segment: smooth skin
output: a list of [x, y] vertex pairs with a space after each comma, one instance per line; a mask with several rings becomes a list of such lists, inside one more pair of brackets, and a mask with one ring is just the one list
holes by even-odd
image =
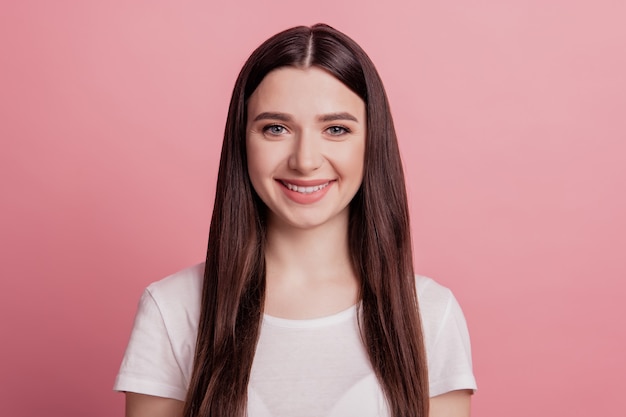
[[[358, 300], [359, 282], [351, 264], [348, 241], [349, 204], [361, 185], [363, 176], [366, 130], [366, 112], [363, 100], [339, 81], [324, 70], [315, 67], [300, 69], [287, 67], [272, 71], [263, 80], [249, 99], [246, 143], [250, 178], [256, 192], [269, 209], [265, 254], [266, 264], [266, 291], [264, 311], [271, 316], [292, 319], [309, 319], [331, 315], [353, 306]], [[328, 184], [324, 189], [304, 196], [313, 197], [311, 201], [304, 202], [287, 189], [286, 184]]]
[[129, 392], [126, 392], [126, 398], [125, 417], [182, 417], [184, 402], [174, 399], [160, 397]]
[[[361, 98], [324, 70], [314, 67], [303, 69], [287, 67], [272, 71], [263, 80], [249, 99], [246, 143], [249, 176], [255, 190], [270, 210], [269, 215], [271, 223], [268, 228], [282, 234], [292, 232], [305, 232], [315, 229], [330, 228], [348, 234], [343, 222], [347, 221], [349, 204], [360, 187], [363, 178], [366, 128], [366, 113], [365, 104]], [[328, 183], [322, 198], [311, 202], [294, 201], [284, 184], [289, 182], [299, 186], [301, 182], [314, 184]], [[307, 195], [312, 197], [323, 193], [315, 192]]]
[[[264, 312], [275, 317], [294, 319], [307, 319], [331, 315], [354, 305], [358, 301], [359, 279], [352, 269], [348, 241], [349, 204], [362, 183], [366, 132], [366, 114], [364, 101], [323, 69], [312, 67], [307, 69], [283, 68], [272, 71], [263, 80], [249, 99], [246, 142], [249, 175], [254, 189], [269, 209], [265, 252], [266, 264], [266, 291]], [[132, 393], [126, 393], [126, 417], [182, 417], [182, 401]], [[431, 398], [429, 417], [469, 417], [471, 392], [464, 390], [451, 392]], [[289, 186], [316, 186], [324, 188], [296, 196]]]
[[[177, 400], [134, 393], [126, 393], [126, 417], [182, 417], [183, 406], [183, 402]], [[470, 391], [464, 390], [458, 390], [434, 397], [430, 399], [430, 408], [429, 417], [470, 417], [470, 402], [471, 396]]]

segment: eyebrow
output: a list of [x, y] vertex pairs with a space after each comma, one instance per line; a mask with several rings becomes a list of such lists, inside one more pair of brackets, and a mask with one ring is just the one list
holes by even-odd
[[317, 119], [322, 122], [326, 122], [338, 120], [350, 120], [355, 122], [359, 122], [357, 118], [351, 114], [346, 112], [341, 112], [337, 113], [333, 113], [322, 115]]
[[291, 121], [292, 119], [290, 115], [284, 113], [272, 112], [263, 112], [256, 116], [253, 121], [266, 120], [278, 120], [282, 121], [287, 122]]
[[[353, 121], [358, 123], [358, 119], [350, 113], [346, 112], [340, 112], [336, 113], [331, 113], [322, 115], [318, 117], [318, 121], [322, 122], [326, 122], [340, 120], [348, 120]], [[285, 113], [273, 112], [263, 112], [255, 117], [253, 121], [266, 120], [278, 120], [288, 122], [292, 120], [291, 115]]]

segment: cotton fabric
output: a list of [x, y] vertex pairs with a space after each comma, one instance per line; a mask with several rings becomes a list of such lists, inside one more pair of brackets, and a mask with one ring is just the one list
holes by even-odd
[[[291, 320], [264, 315], [248, 388], [248, 417], [351, 417], [383, 417], [388, 415], [385, 400], [359, 335], [357, 323], [357, 305], [331, 316], [307, 320]], [[183, 401], [191, 378], [200, 308], [204, 263], [181, 271], [148, 286], [141, 297], [132, 332], [114, 387], [116, 391], [127, 391], [175, 399]], [[472, 369], [470, 341], [465, 319], [459, 305], [450, 290], [428, 278], [416, 275], [416, 283], [428, 363], [430, 396], [434, 396], [458, 389], [477, 389]]]

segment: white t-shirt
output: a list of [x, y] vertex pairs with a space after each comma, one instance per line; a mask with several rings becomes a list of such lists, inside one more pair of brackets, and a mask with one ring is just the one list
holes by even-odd
[[[330, 316], [307, 320], [290, 320], [264, 315], [248, 388], [248, 417], [351, 417], [382, 417], [388, 415], [385, 399], [359, 335], [357, 321], [357, 307], [353, 307]], [[192, 371], [200, 308], [204, 263], [181, 271], [148, 286], [141, 298], [130, 339], [114, 388], [118, 391], [127, 391], [181, 400], [185, 399]], [[451, 291], [426, 277], [416, 276], [416, 283], [427, 354], [430, 396], [434, 396], [458, 389], [477, 389], [472, 370], [469, 336], [463, 314]]]

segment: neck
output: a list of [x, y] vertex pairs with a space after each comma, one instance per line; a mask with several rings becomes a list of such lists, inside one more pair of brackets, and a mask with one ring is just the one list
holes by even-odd
[[270, 219], [268, 225], [265, 255], [266, 263], [266, 277], [265, 312], [273, 316], [297, 319], [320, 317], [335, 313], [353, 305], [358, 299], [359, 285], [351, 263], [348, 241], [348, 215], [345, 215], [317, 227], [308, 229], [300, 229], [288, 226], [283, 223], [277, 224]]
[[326, 224], [314, 228], [306, 229], [296, 228], [270, 220], [268, 226], [265, 254], [268, 279], [287, 277], [291, 280], [316, 280], [335, 279], [342, 277], [353, 279], [354, 275], [351, 264], [348, 240], [348, 216], [346, 215]]

